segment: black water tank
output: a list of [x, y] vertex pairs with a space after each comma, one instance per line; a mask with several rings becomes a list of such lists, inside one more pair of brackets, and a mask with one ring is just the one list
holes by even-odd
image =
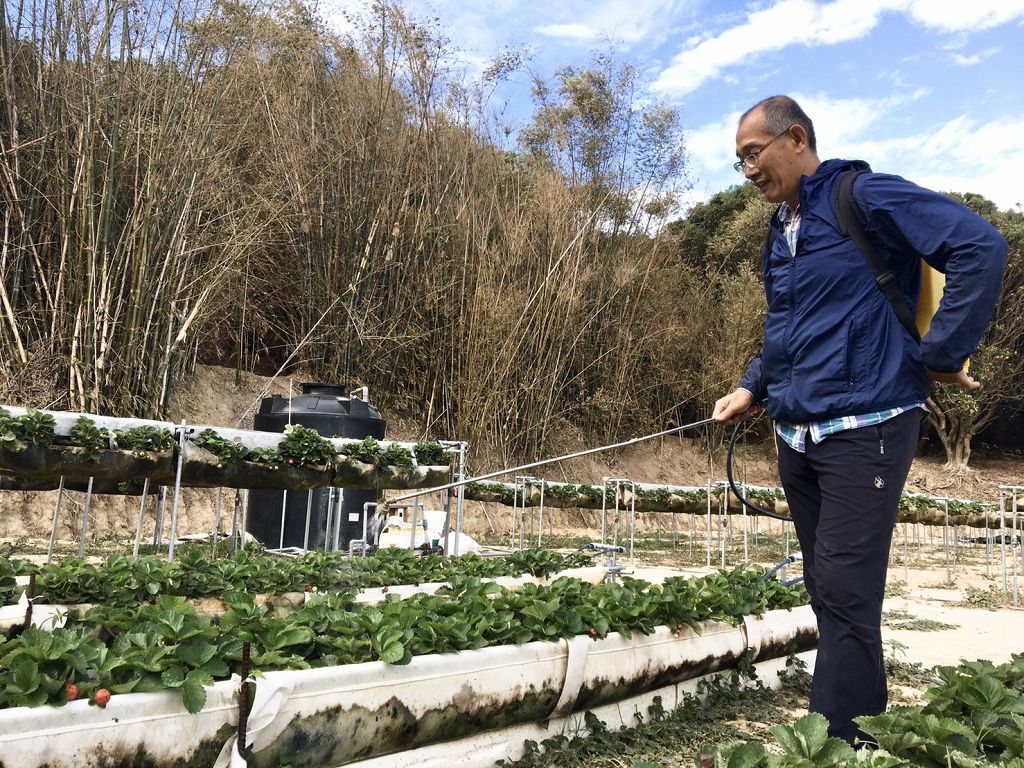
[[[337, 547], [347, 551], [350, 540], [362, 538], [364, 503], [378, 501], [377, 491], [364, 489], [323, 489], [309, 491], [288, 491], [285, 503], [284, 492], [254, 488], [249, 495], [248, 531], [269, 548], [294, 546], [309, 549], [334, 549], [334, 531], [328, 531], [328, 523], [339, 532]], [[386, 424], [377, 410], [360, 398], [349, 396], [341, 385], [318, 383], [304, 383], [302, 394], [290, 399], [277, 395], [262, 400], [259, 411], [254, 419], [254, 430], [282, 433], [290, 422], [313, 428], [323, 437], [367, 438], [384, 439]], [[340, 518], [334, 519], [328, 508], [333, 502], [336, 513], [340, 494]], [[309, 534], [306, 540], [307, 508], [309, 512]], [[284, 529], [282, 538], [282, 508], [284, 504]]]

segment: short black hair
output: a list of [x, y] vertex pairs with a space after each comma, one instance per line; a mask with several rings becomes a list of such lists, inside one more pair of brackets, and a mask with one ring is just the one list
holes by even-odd
[[795, 100], [788, 96], [782, 95], [775, 95], [763, 99], [744, 112], [739, 121], [741, 123], [752, 113], [760, 108], [763, 112], [763, 129], [769, 134], [779, 134], [785, 131], [793, 125], [801, 125], [807, 133], [809, 149], [816, 152], [816, 138], [812, 121]]

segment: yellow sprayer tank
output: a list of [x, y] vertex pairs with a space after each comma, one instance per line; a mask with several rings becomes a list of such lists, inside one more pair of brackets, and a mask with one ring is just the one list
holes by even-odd
[[[945, 275], [932, 268], [922, 260], [921, 267], [921, 282], [918, 302], [916, 312], [915, 322], [921, 339], [928, 333], [933, 315], [937, 312], [942, 297], [945, 280]], [[969, 359], [964, 363], [964, 371], [969, 370]]]

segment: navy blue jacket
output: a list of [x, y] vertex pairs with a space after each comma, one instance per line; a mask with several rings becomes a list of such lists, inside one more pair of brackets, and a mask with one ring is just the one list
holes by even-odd
[[855, 203], [864, 215], [866, 234], [895, 275], [912, 313], [916, 309], [921, 259], [947, 276], [943, 297], [927, 335], [918, 344], [900, 323], [856, 244], [839, 231], [834, 210], [838, 181], [846, 170], [868, 168], [861, 161], [825, 160], [813, 175], [801, 177], [799, 194], [801, 222], [795, 257], [790, 251], [776, 213], [772, 216], [770, 240], [761, 258], [768, 306], [763, 347], [739, 385], [753, 393], [755, 403], [765, 402], [772, 419], [795, 423], [862, 414], [925, 401], [932, 388], [924, 367], [939, 372], [957, 372], [975, 350], [991, 318], [998, 295], [1008, 248], [1001, 235], [978, 215], [949, 198], [892, 175], [868, 173], [858, 178], [853, 190]]

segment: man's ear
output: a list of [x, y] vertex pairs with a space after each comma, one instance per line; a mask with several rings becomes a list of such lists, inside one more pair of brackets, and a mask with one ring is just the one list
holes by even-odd
[[798, 151], [806, 150], [809, 146], [809, 141], [807, 132], [804, 127], [798, 124], [794, 124], [789, 129], [789, 133], [794, 142]]

